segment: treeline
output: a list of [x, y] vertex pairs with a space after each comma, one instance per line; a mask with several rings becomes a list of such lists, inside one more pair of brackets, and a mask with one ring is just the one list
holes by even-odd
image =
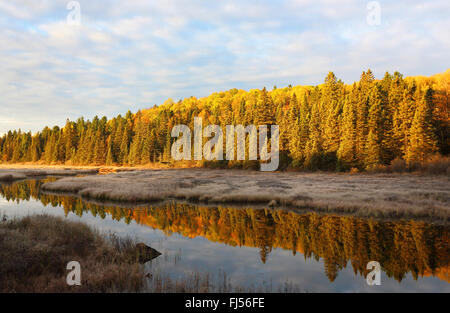
[[[171, 138], [171, 128], [179, 123], [193, 128], [194, 117], [202, 117], [204, 127], [208, 124], [227, 125], [267, 125], [278, 124], [280, 128], [280, 139], [281, 167], [334, 170], [369, 169], [389, 164], [395, 159], [402, 159], [408, 164], [424, 161], [432, 155], [449, 153], [449, 117], [450, 71], [430, 77], [404, 77], [396, 71], [393, 75], [386, 73], [383, 79], [377, 81], [370, 70], [362, 73], [360, 80], [351, 85], [346, 85], [331, 72], [327, 76], [324, 83], [318, 86], [300, 86], [246, 91], [235, 89], [210, 95], [199, 99], [192, 97], [176, 102], [169, 99], [162, 105], [110, 119], [94, 117], [92, 121], [81, 118], [75, 121], [67, 121], [64, 127], [46, 127], [38, 133], [11, 131], [0, 138], [0, 160], [5, 163], [34, 162], [49, 164], [90, 165], [142, 165], [161, 162], [171, 163], [170, 148], [176, 138]], [[214, 165], [226, 167], [255, 167], [255, 161], [217, 161]]]

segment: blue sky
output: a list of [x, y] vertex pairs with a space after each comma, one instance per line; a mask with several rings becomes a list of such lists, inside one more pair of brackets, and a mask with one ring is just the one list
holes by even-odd
[[450, 47], [450, 2], [446, 0], [420, 1], [413, 0], [379, 1], [380, 13], [379, 26], [367, 22], [368, 15], [375, 14], [373, 7], [366, 7], [370, 1], [356, 0], [342, 0], [230, 1], [170, 0], [166, 1], [144, 0], [117, 1], [80, 0], [80, 25], [67, 24], [68, 0], [0, 0], [0, 135], [9, 129], [40, 130], [46, 125], [64, 125], [66, 118], [75, 119], [80, 116], [91, 118], [95, 115], [112, 117], [129, 109], [133, 111], [162, 103], [168, 98], [178, 99], [191, 96], [202, 97], [214, 92], [235, 88], [246, 89], [304, 84], [308, 85], [321, 83], [329, 70], [349, 84], [358, 79], [363, 70], [371, 68], [377, 77], [382, 77], [385, 71], [399, 71], [405, 75], [429, 75], [445, 71], [449, 67]]

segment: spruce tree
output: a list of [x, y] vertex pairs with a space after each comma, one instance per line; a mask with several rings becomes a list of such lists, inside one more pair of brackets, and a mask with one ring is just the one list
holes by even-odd
[[342, 128], [342, 135], [340, 145], [337, 154], [339, 165], [340, 169], [344, 169], [354, 167], [357, 165], [356, 147], [356, 120], [355, 103], [357, 102], [355, 89], [353, 89], [350, 95], [344, 103], [341, 130]]
[[368, 117], [367, 121], [368, 135], [365, 147], [364, 156], [364, 164], [366, 168], [372, 168], [381, 163], [382, 159], [381, 152], [382, 154], [381, 142], [382, 144], [383, 128], [382, 111], [383, 109], [382, 104], [381, 87], [375, 84], [370, 93], [369, 98], [369, 107]]
[[273, 109], [273, 103], [265, 87], [260, 91], [258, 99], [256, 105], [256, 113], [255, 111], [256, 119], [256, 123], [255, 123], [257, 126], [262, 125], [273, 125], [275, 121]]
[[408, 163], [419, 161], [420, 162], [424, 161], [428, 156], [437, 152], [437, 143], [434, 130], [432, 117], [433, 107], [433, 93], [432, 89], [427, 89], [421, 101], [419, 102], [415, 112], [410, 131], [409, 142], [406, 152], [406, 159]]

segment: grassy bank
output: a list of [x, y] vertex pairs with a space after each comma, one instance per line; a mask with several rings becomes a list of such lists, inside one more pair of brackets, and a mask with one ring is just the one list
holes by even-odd
[[[36, 215], [18, 219], [8, 220], [4, 217], [0, 218], [0, 293], [32, 292], [55, 293], [83, 292], [94, 293], [127, 292], [178, 293], [193, 292], [197, 293], [220, 292], [300, 292], [304, 290], [287, 281], [283, 285], [274, 286], [269, 282], [258, 283], [248, 286], [233, 285], [225, 272], [219, 271], [219, 275], [213, 275], [207, 272], [191, 272], [175, 279], [165, 272], [146, 273], [143, 265], [138, 262], [139, 258], [136, 253], [136, 246], [132, 240], [119, 238], [114, 236], [106, 238], [82, 223], [68, 221], [61, 218], [45, 215]], [[78, 261], [81, 266], [81, 286], [69, 286], [66, 282], [66, 277], [69, 272], [66, 268], [69, 261]]]
[[26, 167], [21, 167], [17, 166], [9, 167], [0, 166], [0, 182], [10, 182], [37, 177], [48, 176], [72, 176], [81, 175], [96, 174], [99, 170], [95, 168], [65, 168], [61, 167], [57, 168], [53, 167], [43, 167], [45, 168], [34, 167], [30, 168]]
[[126, 202], [155, 202], [173, 199], [197, 203], [260, 205], [267, 207], [286, 207], [294, 209], [311, 209], [324, 212], [342, 212], [367, 217], [403, 217], [433, 218], [446, 222], [450, 221], [450, 193], [448, 189], [449, 177], [411, 174], [389, 174], [385, 173], [371, 174], [306, 173], [290, 172], [275, 173], [253, 172], [239, 170], [173, 169], [171, 170], [135, 171], [82, 177], [64, 178], [54, 182], [47, 183], [42, 186], [43, 190], [49, 192], [64, 192], [77, 194], [86, 199]]
[[[158, 162], [142, 164], [109, 165], [103, 164], [77, 165], [70, 163], [47, 164], [41, 161], [37, 162], [24, 162], [18, 163], [0, 162], [0, 172], [3, 170], [30, 170], [34, 171], [38, 170], [45, 171], [95, 171], [105, 173], [138, 170], [186, 169], [193, 168], [224, 169], [239, 169], [255, 171], [259, 171], [260, 167], [259, 162], [255, 161], [251, 161], [230, 163], [223, 161], [188, 161], [184, 160], [180, 161], [172, 161], [174, 160], [163, 163]], [[338, 169], [330, 166], [327, 171], [331, 173], [343, 172], [352, 173], [360, 172], [367, 173], [413, 173], [423, 175], [442, 175], [450, 176], [450, 156], [434, 155], [421, 162], [410, 162], [409, 164], [404, 160], [400, 158], [393, 159], [389, 165], [379, 165], [366, 169], [351, 167], [344, 169]], [[294, 167], [280, 166], [277, 170], [286, 171], [319, 172], [321, 171], [306, 168], [302, 169]]]
[[[65, 220], [61, 218], [43, 215], [37, 215], [20, 219], [6, 220], [0, 221], [0, 292], [139, 292], [144, 290], [146, 286], [144, 269], [138, 262], [132, 252], [133, 244], [130, 240], [123, 240], [113, 237], [108, 239], [94, 231], [84, 224]], [[66, 282], [66, 276], [69, 272], [66, 267], [69, 261], [78, 261], [81, 266], [81, 286], [69, 286]]]

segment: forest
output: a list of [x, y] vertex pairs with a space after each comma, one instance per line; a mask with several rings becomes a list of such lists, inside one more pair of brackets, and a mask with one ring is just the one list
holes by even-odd
[[[34, 133], [13, 129], [0, 137], [0, 163], [21, 163], [83, 165], [134, 166], [164, 163], [175, 165], [170, 155], [171, 145], [176, 139], [171, 137], [171, 128], [178, 124], [184, 124], [193, 129], [194, 117], [202, 117], [204, 126], [211, 124], [221, 125], [225, 130], [225, 125], [280, 125], [280, 168], [343, 171], [352, 169], [369, 170], [400, 160], [408, 166], [422, 162], [434, 156], [446, 156], [449, 152], [449, 125], [450, 70], [430, 77], [404, 77], [398, 72], [391, 74], [387, 72], [381, 80], [377, 80], [370, 69], [363, 72], [359, 81], [348, 86], [331, 72], [326, 77], [324, 83], [317, 86], [290, 86], [283, 88], [243, 90], [233, 89], [223, 92], [217, 92], [203, 98], [190, 97], [179, 101], [167, 100], [161, 105], [108, 119], [95, 116], [91, 121], [81, 117], [74, 121], [67, 120], [65, 126], [46, 127], [41, 131]], [[189, 166], [211, 166], [229, 168], [256, 168], [259, 161], [222, 161], [192, 161]]]

